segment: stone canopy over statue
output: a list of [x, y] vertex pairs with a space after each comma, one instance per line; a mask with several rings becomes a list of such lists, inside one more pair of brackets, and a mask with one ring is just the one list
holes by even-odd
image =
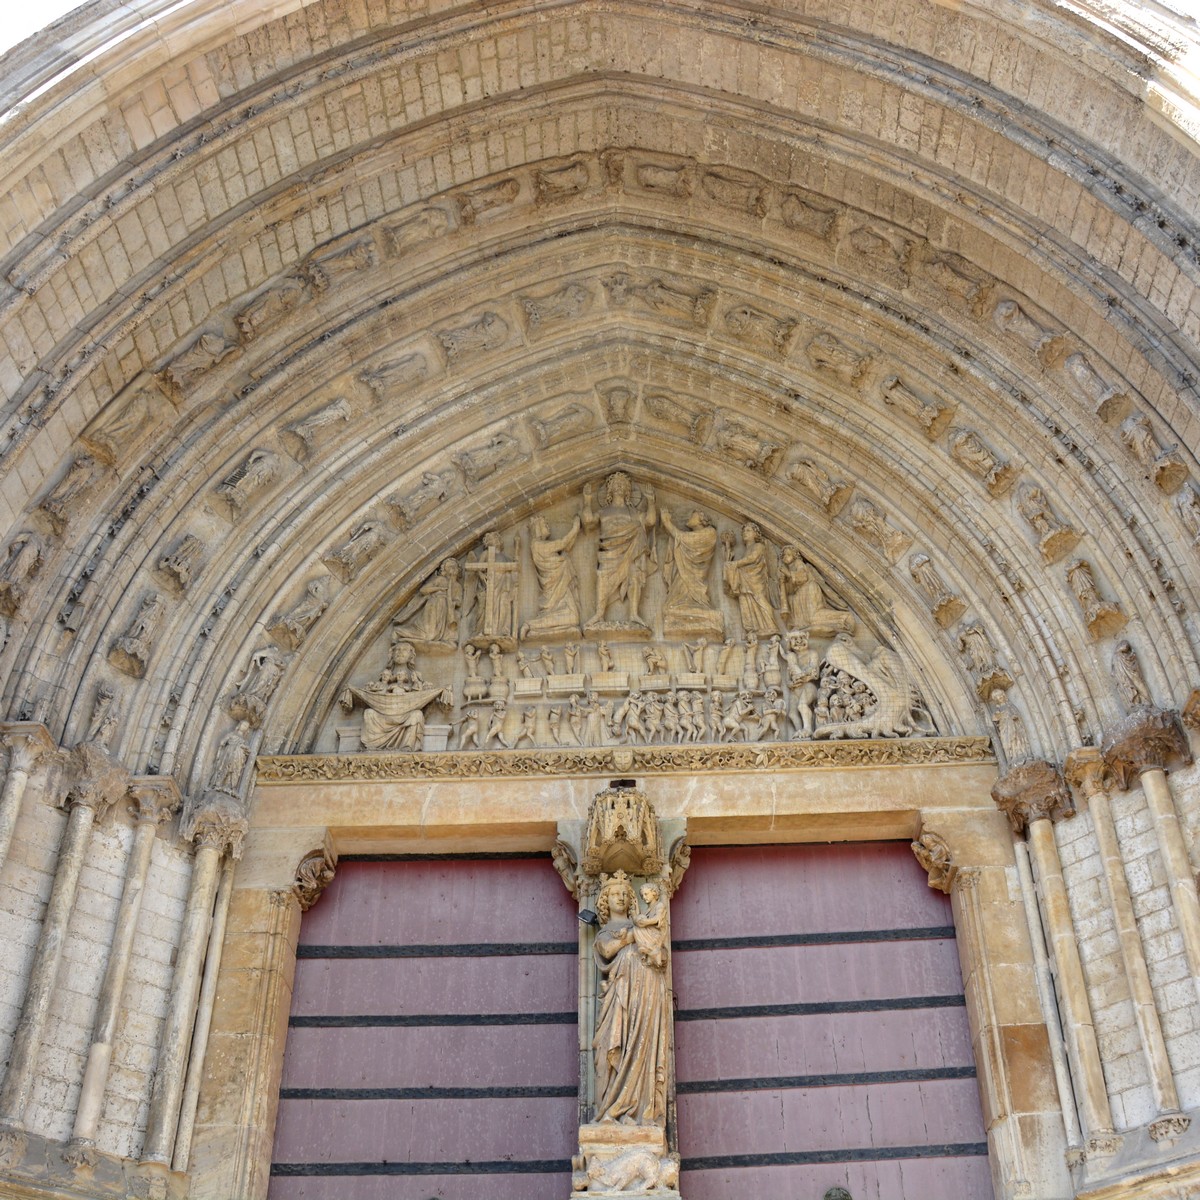
[[648, 482], [620, 469], [585, 482], [573, 496], [559, 494], [516, 525], [487, 529], [458, 553], [447, 555], [398, 602], [390, 623], [384, 671], [377, 665], [352, 673], [342, 694], [344, 712], [363, 711], [361, 726], [326, 727], [340, 750], [495, 750], [919, 736], [937, 731], [902, 651], [871, 636], [833, 588], [831, 568], [817, 565], [800, 546], [772, 538], [767, 524], [659, 493]]

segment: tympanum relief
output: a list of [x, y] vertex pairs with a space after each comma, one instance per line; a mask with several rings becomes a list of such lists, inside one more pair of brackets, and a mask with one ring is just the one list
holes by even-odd
[[398, 601], [385, 635], [349, 678], [341, 694], [343, 716], [331, 718], [341, 750], [467, 750], [704, 744], [930, 735], [936, 727], [903, 655], [870, 635], [799, 544], [779, 544], [755, 522], [655, 492], [648, 482], [617, 470], [509, 528], [488, 530], [463, 552], [450, 555]]

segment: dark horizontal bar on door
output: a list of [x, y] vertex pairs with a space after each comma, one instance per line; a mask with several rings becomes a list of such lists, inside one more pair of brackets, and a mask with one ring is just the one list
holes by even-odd
[[690, 951], [858, 943], [873, 943], [898, 941], [955, 939], [955, 928], [947, 926], [868, 930], [795, 933], [755, 936], [737, 936], [675, 940], [671, 944], [676, 951]]
[[284, 1177], [311, 1176], [329, 1177], [474, 1175], [568, 1173], [572, 1170], [570, 1160], [485, 1160], [474, 1162], [348, 1162], [272, 1163], [271, 1175]]
[[562, 1085], [540, 1085], [481, 1087], [301, 1088], [282, 1088], [280, 1092], [281, 1100], [368, 1100], [414, 1100], [503, 1099], [577, 1098], [578, 1085], [571, 1083]]
[[989, 1150], [985, 1142], [888, 1147], [890, 1146], [767, 1153], [748, 1155], [709, 1156], [683, 1159], [682, 1170], [712, 1170], [770, 1166], [812, 1165], [853, 1162], [891, 1161], [930, 1158], [985, 1157]]
[[870, 1072], [850, 1072], [778, 1077], [753, 1077], [704, 1081], [687, 1081], [677, 1083], [677, 1094], [706, 1094], [763, 1090], [798, 1089], [968, 1079], [977, 1077], [974, 1065]]
[[576, 1011], [564, 1012], [511, 1013], [503, 1014], [387, 1014], [347, 1015], [341, 1014], [291, 1015], [288, 1025], [293, 1028], [353, 1028], [396, 1027], [544, 1025], [575, 1024], [579, 1018]]
[[339, 864], [355, 862], [412, 862], [493, 861], [543, 859], [549, 862], [551, 858], [550, 851], [526, 852], [512, 851], [508, 852], [461, 852], [440, 854], [432, 853], [375, 853], [343, 854], [339, 856]]
[[675, 1021], [739, 1019], [780, 1016], [797, 1016], [863, 1012], [875, 1012], [934, 1008], [965, 1007], [965, 996], [960, 994], [889, 998], [718, 1007], [697, 1009], [680, 1009], [675, 1014]]
[[302, 944], [297, 947], [297, 957], [301, 959], [365, 959], [493, 957], [556, 955], [576, 954], [578, 950], [577, 942], [556, 943], [477, 943], [455, 944], [369, 945], [324, 945]]
[[[576, 942], [554, 942], [550, 943], [506, 943], [338, 945], [303, 944], [297, 947], [297, 957], [305, 959], [329, 958], [334, 959], [441, 957], [477, 957], [575, 954], [578, 948]], [[676, 940], [673, 944], [674, 949], [681, 952], [732, 949], [953, 939], [955, 932], [953, 925], [899, 929], [797, 933]]]
[[[833, 1073], [814, 1075], [680, 1082], [677, 1086], [679, 1095], [766, 1090], [774, 1090], [936, 1081], [973, 1078], [977, 1075], [973, 1066], [948, 1067], [871, 1072]], [[481, 1087], [462, 1087], [282, 1088], [280, 1094], [284, 1100], [353, 1101], [414, 1100], [575, 1098], [578, 1092], [577, 1086], [573, 1083], [560, 1085], [536, 1085]]]

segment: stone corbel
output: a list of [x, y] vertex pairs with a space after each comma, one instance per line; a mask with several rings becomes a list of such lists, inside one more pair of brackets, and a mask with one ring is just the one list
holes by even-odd
[[1105, 764], [1123, 790], [1129, 790], [1144, 772], [1156, 769], [1166, 771], [1171, 765], [1191, 763], [1192, 759], [1190, 747], [1179, 716], [1175, 711], [1142, 707], [1136, 709], [1113, 729], [1104, 745]]
[[339, 858], [327, 835], [321, 845], [308, 852], [300, 861], [296, 869], [293, 890], [302, 912], [307, 912], [320, 898], [326, 888], [333, 880]]
[[959, 875], [958, 867], [953, 863], [950, 847], [945, 839], [935, 832], [923, 829], [918, 839], [911, 843], [912, 851], [923, 869], [927, 872], [929, 886], [946, 894], [950, 894]]

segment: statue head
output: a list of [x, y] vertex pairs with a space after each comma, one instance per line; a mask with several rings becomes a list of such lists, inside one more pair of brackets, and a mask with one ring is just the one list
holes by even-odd
[[756, 522], [748, 521], [742, 527], [742, 533], [743, 541], [748, 545], [761, 540], [761, 530]]
[[458, 560], [452, 557], [448, 557], [442, 561], [439, 567], [439, 572], [443, 575], [451, 578], [455, 578], [459, 577], [461, 570]]
[[655, 882], [647, 882], [640, 890], [641, 897], [648, 905], [655, 903], [659, 900], [661, 893], [660, 887]]
[[788, 647], [794, 651], [798, 651], [807, 650], [809, 643], [809, 635], [807, 630], [798, 630], [790, 633], [788, 637]]
[[541, 540], [546, 540], [550, 538], [550, 531], [548, 523], [545, 518], [539, 515], [534, 517], [531, 526], [532, 533], [535, 538]]
[[490, 548], [495, 548], [499, 550], [502, 546], [502, 541], [501, 534], [497, 531], [491, 530], [484, 533], [482, 540], [484, 546]]
[[614, 909], [623, 917], [633, 910], [636, 900], [633, 888], [625, 872], [619, 870], [612, 875], [604, 878], [597, 901], [597, 913], [602, 925], [607, 924]]
[[789, 544], [782, 547], [781, 554], [781, 558], [784, 564], [789, 565], [798, 560], [800, 556], [797, 546]]
[[630, 502], [632, 495], [632, 480], [624, 471], [616, 471], [608, 477], [605, 484], [605, 493], [606, 503], [611, 506], [627, 506]]
[[693, 510], [689, 516], [687, 522], [687, 527], [693, 530], [707, 527], [710, 523], [706, 515], [699, 510]]
[[392, 667], [403, 667], [412, 665], [415, 657], [415, 650], [411, 643], [402, 639], [392, 643], [390, 657]]

